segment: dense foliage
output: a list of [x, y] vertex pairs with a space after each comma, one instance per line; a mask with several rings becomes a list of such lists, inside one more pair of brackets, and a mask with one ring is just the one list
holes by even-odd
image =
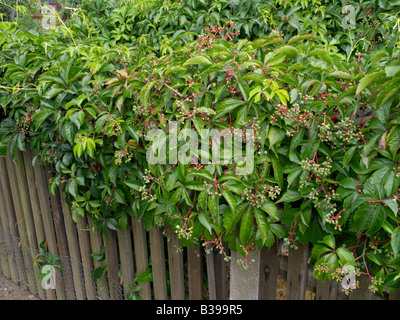
[[[243, 254], [243, 265], [247, 267], [247, 253], [251, 250], [273, 245], [277, 238], [295, 249], [298, 243], [311, 243], [316, 278], [336, 279], [341, 266], [351, 265], [371, 277], [371, 290], [396, 289], [400, 284], [400, 220], [398, 216], [400, 177], [399, 64], [397, 1], [348, 1], [344, 4], [328, 1], [200, 1], [188, 0], [179, 2], [87, 0], [70, 13], [69, 19], [48, 32], [22, 30], [17, 23], [0, 22], [0, 65], [0, 153], [25, 150], [27, 141], [36, 152], [37, 160], [54, 170], [51, 192], [62, 186], [71, 204], [73, 217], [89, 215], [104, 233], [126, 227], [129, 216], [139, 216], [147, 229], [153, 225], [164, 226], [167, 234], [175, 233], [181, 240], [181, 246], [204, 246], [207, 251], [217, 247], [225, 255], [222, 244]], [[150, 147], [162, 147], [162, 141], [148, 138], [149, 130], [156, 128], [168, 132], [171, 121], [177, 124], [177, 134], [189, 128], [195, 130], [203, 140], [202, 130], [242, 130], [245, 144], [249, 138], [255, 144], [254, 171], [245, 175], [236, 175], [237, 164], [209, 164], [195, 163], [149, 164], [145, 156]], [[344, 5], [349, 5], [350, 17], [342, 13]], [[252, 129], [254, 134], [249, 137], [244, 135], [245, 129]], [[180, 149], [186, 144], [186, 139], [178, 139]], [[343, 20], [355, 18], [350, 24], [343, 24]], [[167, 147], [167, 156], [174, 152]]]

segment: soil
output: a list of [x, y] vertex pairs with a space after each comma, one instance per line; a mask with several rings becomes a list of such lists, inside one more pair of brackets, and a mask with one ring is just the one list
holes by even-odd
[[16, 284], [9, 279], [4, 276], [5, 275], [0, 274], [0, 300], [40, 300], [39, 298], [32, 294], [22, 286]]

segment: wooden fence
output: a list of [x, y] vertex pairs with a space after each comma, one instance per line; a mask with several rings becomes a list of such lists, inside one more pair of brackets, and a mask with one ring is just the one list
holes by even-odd
[[[151, 267], [153, 281], [140, 283], [141, 289], [139, 293], [141, 299], [171, 300], [182, 300], [269, 299], [324, 299], [383, 299], [366, 289], [368, 281], [360, 276], [360, 288], [347, 296], [341, 291], [340, 283], [330, 282], [321, 283], [313, 277], [312, 268], [309, 264], [309, 246], [303, 245], [297, 250], [284, 252], [278, 243], [270, 249], [253, 252], [249, 258], [254, 260], [247, 271], [235, 262], [238, 257], [233, 252], [231, 261], [227, 263], [219, 253], [205, 254], [202, 248], [191, 249], [180, 248], [178, 239], [172, 236], [168, 242], [161, 229], [154, 227], [148, 232], [136, 218], [131, 218], [125, 231], [110, 231], [110, 235], [106, 237], [97, 232], [93, 232], [93, 222], [80, 216], [77, 224], [72, 219], [70, 209], [65, 200], [64, 194], [60, 191], [54, 196], [49, 193], [48, 181], [51, 177], [49, 171], [45, 170], [37, 163], [32, 167], [32, 155], [30, 149], [26, 152], [17, 152], [18, 165], [14, 164], [10, 156], [0, 159], [0, 272], [13, 281], [24, 286], [41, 299], [78, 300], [110, 299], [114, 300], [127, 299], [136, 281], [135, 277]], [[33, 263], [43, 241], [45, 240], [47, 251], [52, 255], [60, 258], [61, 268], [56, 269], [56, 288], [44, 290], [39, 277], [39, 268]], [[94, 270], [100, 266], [100, 262], [92, 257], [92, 253], [99, 254], [105, 247], [106, 272], [104, 278], [95, 280], [93, 276]], [[394, 292], [388, 298], [396, 300], [399, 296], [398, 292]]]

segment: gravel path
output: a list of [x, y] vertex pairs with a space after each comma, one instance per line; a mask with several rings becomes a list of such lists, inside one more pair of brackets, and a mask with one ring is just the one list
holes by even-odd
[[0, 300], [40, 300], [39, 298], [32, 294], [24, 288], [21, 286], [16, 284], [9, 279], [4, 276], [5, 275], [0, 274]]

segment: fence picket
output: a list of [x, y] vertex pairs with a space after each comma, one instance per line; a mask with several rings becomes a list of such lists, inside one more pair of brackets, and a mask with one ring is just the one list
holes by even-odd
[[127, 300], [127, 298], [129, 293], [134, 279], [134, 260], [133, 255], [131, 235], [130, 225], [129, 223], [125, 230], [119, 230], [117, 236], [120, 255], [121, 267], [122, 281], [124, 289], [124, 295]]
[[304, 300], [307, 286], [308, 270], [308, 244], [299, 244], [297, 250], [290, 248], [289, 251], [288, 261], [287, 282], [287, 300]]
[[323, 282], [319, 281], [317, 281], [316, 290], [316, 300], [336, 300], [337, 298], [338, 283], [335, 281], [331, 281], [327, 279]]
[[[147, 240], [146, 231], [143, 225], [136, 217], [132, 217], [131, 221], [132, 223], [132, 227], [134, 242], [136, 270], [138, 277], [149, 268], [148, 244]], [[152, 297], [150, 282], [139, 282], [140, 287], [142, 288], [139, 294], [142, 300], [150, 300]]]
[[86, 217], [80, 217], [79, 215], [77, 225], [80, 251], [82, 260], [82, 266], [85, 283], [86, 296], [88, 300], [95, 300], [96, 296], [96, 285], [94, 281], [92, 273], [93, 265], [93, 260], [91, 257], [91, 248], [88, 223]]
[[193, 249], [189, 248], [187, 249], [188, 263], [188, 271], [189, 293], [189, 300], [204, 300], [204, 290], [203, 267], [203, 261], [202, 256], [203, 256], [201, 248], [198, 247]]
[[277, 296], [277, 290], [279, 274], [279, 269], [278, 246], [276, 242], [270, 249], [264, 247], [261, 251], [260, 264], [261, 271], [260, 269], [259, 290], [260, 290], [259, 299], [264, 300], [276, 300]]
[[[93, 254], [101, 254], [103, 245], [102, 237], [101, 237], [100, 233], [96, 230], [94, 221], [89, 217], [88, 222], [90, 230], [91, 230], [89, 234], [91, 242], [91, 250]], [[97, 278], [96, 281], [97, 291], [98, 295], [101, 300], [107, 300], [109, 296], [108, 281], [107, 277]], [[96, 260], [93, 261], [95, 270], [101, 266], [100, 262]]]
[[163, 236], [161, 230], [153, 226], [150, 230], [149, 234], [150, 240], [151, 253], [152, 269], [153, 276], [154, 296], [155, 300], [168, 300], [166, 281], [165, 255], [164, 248], [164, 241]]
[[113, 230], [108, 230], [108, 235], [104, 235], [103, 238], [105, 248], [105, 252], [107, 267], [107, 272], [109, 288], [110, 300], [121, 300], [122, 296], [121, 293], [121, 289], [119, 285], [120, 280], [118, 275], [119, 271], [118, 255], [117, 238], [116, 232]]
[[168, 253], [169, 271], [171, 290], [171, 300], [185, 300], [185, 289], [184, 274], [183, 257], [183, 253], [179, 251], [180, 247], [180, 242], [174, 234], [172, 234], [168, 243]]
[[[65, 226], [69, 251], [69, 255], [71, 259], [72, 278], [75, 288], [75, 292], [77, 300], [85, 300], [86, 298], [85, 290], [83, 287], [83, 282], [81, 278], [81, 268], [80, 264], [81, 260], [81, 256], [79, 246], [77, 231], [75, 223], [72, 219], [71, 211], [65, 199], [65, 195], [60, 187], [59, 192], [60, 196], [53, 197], [56, 203], [56, 204], [61, 203], [62, 212], [65, 220]], [[61, 229], [61, 223], [59, 223], [60, 227]], [[60, 202], [58, 197], [60, 197]]]

